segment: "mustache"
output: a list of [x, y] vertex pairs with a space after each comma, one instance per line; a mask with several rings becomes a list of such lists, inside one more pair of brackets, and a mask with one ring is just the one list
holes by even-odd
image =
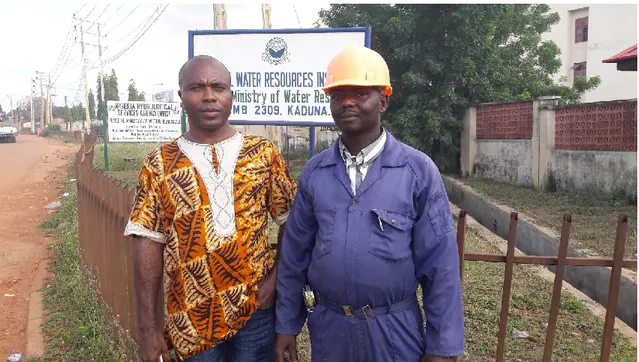
[[357, 117], [359, 113], [351, 111], [347, 111], [340, 114], [340, 117], [344, 118], [349, 117]]
[[206, 106], [204, 106], [199, 109], [199, 110], [203, 112], [212, 111], [222, 112], [222, 109], [219, 107], [214, 106], [210, 105]]

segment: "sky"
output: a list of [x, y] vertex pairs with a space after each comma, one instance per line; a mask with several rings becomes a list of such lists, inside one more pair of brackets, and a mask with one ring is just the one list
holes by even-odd
[[[127, 49], [119, 58], [104, 66], [104, 73], [110, 73], [114, 68], [118, 78], [120, 98], [126, 99], [129, 80], [134, 79], [138, 90], [147, 94], [177, 88], [177, 74], [181, 66], [188, 58], [188, 31], [214, 29], [213, 4], [187, 4], [171, 3], [147, 31], [133, 45], [129, 46], [156, 16], [165, 4], [143, 3], [65, 3], [49, 1], [37, 3], [12, 2], [0, 4], [0, 48], [4, 54], [0, 54], [0, 103], [5, 111], [9, 111], [12, 94], [14, 108], [19, 99], [29, 96], [31, 78], [37, 76], [36, 72], [52, 72], [53, 94], [53, 105], [64, 106], [64, 95], [70, 105], [78, 101], [84, 102], [82, 78], [80, 37], [79, 26], [70, 38], [69, 47], [63, 52], [65, 41], [73, 24], [79, 24], [72, 16], [106, 24], [100, 28], [103, 35], [103, 59], [107, 60]], [[329, 7], [329, 3], [313, 2], [277, 3], [271, 4], [271, 20], [273, 28], [312, 28], [320, 9]], [[238, 4], [226, 4], [228, 29], [262, 29], [261, 4]], [[99, 67], [96, 35], [85, 34], [85, 53], [87, 60], [87, 86], [95, 92]], [[91, 33], [97, 33], [97, 26], [85, 21], [82, 28]], [[56, 63], [63, 65], [53, 72]], [[37, 82], [36, 91], [38, 96], [40, 89]], [[44, 76], [44, 86], [49, 79]]]

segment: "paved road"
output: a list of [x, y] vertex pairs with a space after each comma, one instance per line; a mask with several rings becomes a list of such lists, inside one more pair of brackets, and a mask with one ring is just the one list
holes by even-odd
[[[47, 276], [47, 263], [49, 256], [46, 246], [54, 241], [47, 238], [38, 229], [39, 224], [48, 217], [50, 211], [43, 207], [57, 198], [62, 187], [62, 181], [66, 181], [66, 167], [73, 159], [73, 154], [77, 147], [48, 139], [27, 135], [19, 135], [16, 143], [0, 143], [0, 360], [4, 360], [12, 353], [25, 353], [28, 339], [27, 330], [28, 320], [39, 317], [40, 313], [36, 294], [32, 300], [32, 292], [41, 288]], [[36, 310], [29, 316], [29, 304], [37, 305]], [[37, 328], [32, 327], [28, 330], [31, 335]]]

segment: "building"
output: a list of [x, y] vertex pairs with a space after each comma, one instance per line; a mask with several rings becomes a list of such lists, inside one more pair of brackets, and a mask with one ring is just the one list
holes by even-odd
[[635, 45], [615, 55], [610, 58], [603, 60], [602, 63], [612, 63], [616, 64], [618, 71], [637, 71], [637, 43]]
[[562, 66], [555, 78], [559, 82], [568, 85], [572, 85], [575, 77], [581, 75], [590, 76], [600, 76], [601, 84], [595, 89], [586, 93], [582, 99], [582, 103], [637, 98], [637, 77], [635, 73], [621, 72], [617, 71], [616, 65], [602, 62], [607, 59], [625, 49], [637, 44], [637, 4], [599, 4], [595, 5], [563, 4], [551, 4], [550, 9], [560, 15], [560, 21], [548, 32], [541, 35], [544, 40], [553, 40], [561, 50]]

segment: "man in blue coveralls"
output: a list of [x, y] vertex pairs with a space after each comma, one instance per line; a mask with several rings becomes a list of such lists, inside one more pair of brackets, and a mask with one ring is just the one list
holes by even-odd
[[[365, 47], [350, 47], [335, 57], [328, 66], [325, 91], [329, 93], [332, 116], [342, 134], [336, 145], [307, 161], [300, 176], [297, 195], [290, 213], [283, 241], [277, 277], [276, 328], [276, 354], [278, 362], [297, 360], [296, 338], [308, 317], [313, 362], [385, 362], [452, 361], [463, 354], [464, 326], [458, 252], [452, 216], [447, 195], [438, 168], [428, 156], [400, 142], [381, 127], [381, 115], [387, 108], [392, 91], [387, 64], [379, 54]], [[422, 286], [422, 298], [427, 321], [425, 327], [417, 297], [418, 284]]]

